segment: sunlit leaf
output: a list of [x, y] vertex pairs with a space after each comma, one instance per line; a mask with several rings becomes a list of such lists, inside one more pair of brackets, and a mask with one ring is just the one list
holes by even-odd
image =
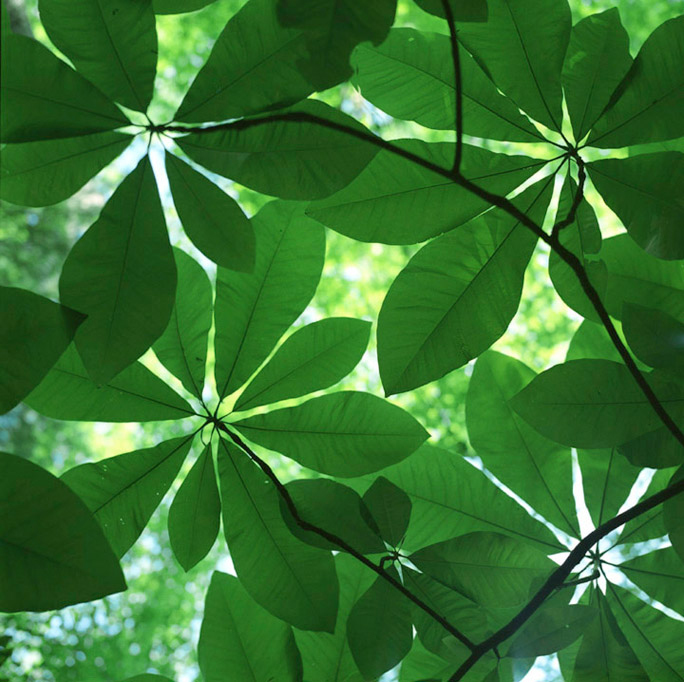
[[86, 463], [69, 470], [62, 476], [62, 480], [82, 499], [100, 523], [116, 555], [121, 558], [135, 542], [176, 477], [191, 446], [194, 434], [165, 441], [156, 446], [122, 454], [93, 463]]
[[385, 478], [380, 475], [363, 496], [364, 511], [368, 523], [384, 541], [395, 547], [399, 546], [403, 540], [409, 523], [411, 512], [411, 501], [405, 492]]
[[216, 1], [214, 0], [152, 0], [153, 9], [155, 14], [177, 14], [196, 11]]
[[125, 579], [118, 562], [99, 526], [81, 500], [63, 483], [45, 470], [26, 459], [0, 452], [0, 610], [6, 612], [54, 610], [72, 604], [94, 600], [126, 589]]

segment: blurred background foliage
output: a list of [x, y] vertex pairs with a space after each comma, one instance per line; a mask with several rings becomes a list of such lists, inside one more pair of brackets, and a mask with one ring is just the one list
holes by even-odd
[[[165, 522], [172, 495], [168, 494], [142, 536], [122, 561], [130, 589], [123, 594], [54, 612], [5, 616], [0, 622], [0, 634], [11, 635], [12, 656], [0, 669], [0, 677], [11, 681], [112, 682], [146, 671], [162, 673], [180, 682], [198, 679], [195, 649], [206, 591], [212, 569], [230, 570], [230, 561], [222, 535], [209, 555], [186, 575], [171, 553]], [[42, 209], [20, 207], [0, 201], [0, 284], [26, 288], [56, 299], [61, 266], [71, 246], [95, 219], [113, 190], [146, 149], [139, 137], [124, 155], [66, 202]], [[45, 418], [22, 405], [0, 419], [0, 449], [29, 458], [58, 475], [75, 465], [151, 445], [178, 435], [182, 426], [173, 423], [121, 424], [116, 425], [60, 422]], [[296, 325], [331, 316], [355, 316], [375, 321], [390, 283], [417, 247], [362, 244], [328, 230], [326, 266], [316, 297]], [[169, 121], [225, 23], [244, 4], [242, 0], [219, 0], [201, 10], [190, 14], [158, 17], [159, 53], [156, 93], [148, 114], [156, 122]], [[494, 347], [517, 357], [538, 370], [562, 359], [579, 318], [560, 301], [549, 283], [547, 271], [548, 252], [540, 246], [528, 270], [520, 309], [507, 333]], [[441, 446], [472, 456], [465, 429], [464, 404], [470, 366], [417, 390], [394, 398], [424, 424]], [[353, 115], [385, 138], [413, 136], [428, 140], [449, 139], [449, 135], [406, 122], [396, 122], [368, 104], [352, 86], [344, 84], [317, 96]], [[684, 0], [619, 0], [621, 18], [630, 35], [633, 55], [656, 25], [684, 12]], [[184, 235], [163, 180], [161, 146], [153, 155], [173, 243], [191, 253], [211, 271], [213, 266], [196, 251]], [[36, 0], [6, 0], [15, 24], [49, 46], [50, 42], [40, 24]], [[341, 386], [381, 393], [373, 342], [363, 361]], [[396, 24], [446, 33], [446, 24], [423, 12], [409, 0], [400, 0]], [[211, 178], [238, 200], [250, 216], [268, 199], [218, 176]], [[574, 21], [614, 6], [609, 0], [571, 0]], [[305, 475], [294, 463], [272, 457], [270, 462], [282, 479]], [[497, 151], [549, 156], [545, 145], [500, 145]], [[620, 229], [611, 211], [595, 201], [602, 229], [608, 234]], [[142, 360], [168, 380], [169, 376], [149, 352]], [[185, 472], [193, 465], [190, 457]]]

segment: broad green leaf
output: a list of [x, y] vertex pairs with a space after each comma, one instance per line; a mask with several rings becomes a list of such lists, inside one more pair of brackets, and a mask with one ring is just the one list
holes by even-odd
[[384, 477], [379, 476], [363, 496], [363, 505], [362, 512], [367, 519], [370, 527], [374, 529], [382, 539], [393, 547], [400, 546], [404, 538], [410, 520], [411, 510], [411, 502], [407, 494]]
[[[338, 536], [359, 553], [381, 553], [385, 551], [384, 543], [368, 528], [363, 517], [362, 499], [356, 491], [333, 480], [321, 478], [317, 479], [301, 479], [290, 482], [286, 486], [301, 519]], [[292, 517], [285, 503], [281, 500], [281, 512], [292, 533], [307, 544], [329, 550], [341, 551], [339, 545], [329, 541], [314, 532], [301, 529]]]
[[547, 527], [532, 517], [510, 497], [495, 485], [480, 471], [459, 455], [435, 447], [423, 446], [414, 455], [403, 462], [383, 471], [384, 476], [408, 494], [412, 503], [411, 521], [403, 547], [408, 550], [412, 550], [473, 531], [496, 531], [527, 542], [546, 551], [558, 551], [561, 546]]
[[459, 26], [458, 39], [487, 69], [496, 85], [522, 109], [549, 128], [560, 130], [562, 115], [561, 71], [571, 32], [571, 16], [568, 4], [554, 0], [530, 0], [524, 3], [513, 0], [487, 0], [488, 20], [484, 23], [466, 24]]
[[23, 36], [8, 35], [3, 37], [2, 51], [0, 118], [1, 141], [13, 143], [66, 138], [110, 130], [127, 125], [128, 120], [119, 109], [88, 81], [55, 56], [51, 51], [38, 42]]
[[588, 170], [594, 185], [609, 207], [616, 213], [633, 239], [648, 252], [657, 257], [669, 260], [684, 259], [684, 235], [681, 228], [684, 218], [684, 199], [680, 190], [684, 182], [684, 154], [677, 152], [664, 152], [619, 159], [604, 159], [588, 164]]
[[606, 598], [619, 626], [650, 679], [660, 682], [681, 682], [684, 678], [684, 649], [680, 646], [684, 638], [684, 623], [672, 618], [650, 606], [625, 589], [609, 583]]
[[[353, 82], [359, 89], [363, 97], [395, 118], [414, 120], [427, 127], [443, 130], [453, 130], [455, 123], [455, 85], [450, 42], [447, 36], [435, 33], [421, 32], [408, 28], [391, 29], [386, 40], [378, 48], [364, 42], [355, 49], [352, 59], [355, 70]], [[527, 118], [523, 116], [512, 102], [497, 91], [496, 87], [469, 53], [461, 49], [461, 78], [463, 94], [463, 129], [466, 134], [486, 138], [527, 142], [539, 141], [540, 135]]]
[[361, 0], [278, 0], [278, 18], [284, 26], [302, 30], [309, 53], [298, 65], [302, 73], [317, 90], [324, 90], [349, 78], [352, 73], [349, 58], [355, 46], [363, 41], [370, 41], [376, 45], [383, 41], [394, 21], [397, 0], [375, 0], [372, 4]]
[[153, 9], [155, 14], [177, 14], [196, 11], [216, 1], [214, 0], [152, 0]]
[[[351, 653], [360, 671], [366, 679], [374, 679], [398, 664], [410, 650], [413, 638], [409, 600], [379, 576], [354, 605], [347, 620], [347, 639]], [[390, 569], [390, 573], [397, 579], [398, 575], [394, 569]]]
[[0, 415], [8, 412], [26, 397], [45, 377], [69, 345], [84, 317], [77, 312], [27, 290], [11, 287], [0, 286]]
[[[662, 423], [625, 365], [605, 360], [575, 360], [555, 366], [539, 375], [509, 402], [518, 414], [543, 435], [562, 444], [584, 448], [602, 448], [615, 446], [655, 429]], [[653, 379], [649, 382], [665, 408], [676, 422], [684, 417], [684, 390], [676, 385]]]
[[660, 469], [675, 466], [684, 463], [684, 447], [672, 434], [667, 427], [664, 426], [620, 445], [618, 449], [621, 454], [635, 466], [656, 468]]
[[[581, 359], [605, 359], [620, 363], [622, 359], [604, 327], [599, 324], [585, 320], [580, 325], [571, 340], [566, 356], [566, 361]], [[616, 329], [620, 332], [619, 322], [615, 323]]]
[[[622, 563], [619, 567], [629, 579], [650, 596], [670, 608], [684, 615], [684, 563], [672, 547], [655, 550]], [[681, 516], [677, 523], [681, 525]]]
[[586, 627], [583, 638], [576, 657], [572, 677], [573, 682], [595, 682], [599, 680], [606, 682], [649, 682], [649, 678], [646, 674], [618, 625], [603, 594], [597, 590], [592, 591], [597, 599], [597, 615]]
[[359, 598], [372, 584], [374, 574], [352, 557], [343, 553], [335, 555], [335, 563], [340, 585], [340, 597], [338, 614], [334, 634], [310, 632], [295, 630], [295, 638], [303, 659], [304, 677], [307, 682], [363, 682], [364, 678], [359, 671], [352, 657], [347, 640], [347, 621], [349, 613]]
[[615, 92], [602, 116], [593, 128], [587, 144], [604, 148], [611, 148], [682, 137], [684, 130], [684, 16], [679, 16], [665, 22], [657, 27], [642, 46], [630, 70]]
[[222, 501], [223, 527], [231, 556], [242, 585], [255, 600], [274, 615], [302, 629], [333, 632], [337, 615], [339, 587], [331, 554], [309, 546], [292, 535], [281, 515], [279, 493], [246, 454], [221, 437], [219, 444], [218, 466]]
[[75, 346], [71, 345], [41, 382], [27, 397], [24, 402], [38, 412], [54, 419], [83, 421], [126, 422], [142, 422], [185, 418], [194, 415], [193, 408], [170, 387], [140, 363], [136, 362], [125, 369], [107, 384], [97, 385], [89, 376], [76, 350]]
[[152, 98], [157, 60], [157, 37], [151, 0], [39, 0], [39, 7], [42, 24], [51, 40], [71, 61], [78, 70], [108, 96], [131, 109], [144, 112]]
[[680, 322], [684, 322], [684, 261], [665, 261], [650, 255], [637, 246], [629, 235], [621, 234], [604, 241], [599, 255], [608, 268], [608, 277], [604, 302], [611, 316], [621, 319], [624, 303], [633, 303], [665, 312]]
[[411, 415], [395, 405], [367, 393], [344, 391], [317, 397], [295, 407], [280, 409], [236, 422], [232, 424], [250, 440], [266, 448], [280, 452], [307, 467], [328, 475], [343, 477], [355, 477], [382, 469], [407, 457], [430, 436]]
[[216, 356], [215, 377], [220, 398], [233, 392], [245, 383], [268, 355], [278, 340], [307, 306], [315, 291], [323, 267], [325, 251], [325, 230], [303, 215], [301, 206], [292, 203], [272, 202], [261, 209], [252, 221], [257, 237], [257, 249], [254, 270], [250, 273], [240, 273], [218, 268], [215, 308], [215, 350]]
[[[619, 543], [636, 543], [663, 537], [667, 532], [663, 518], [663, 506], [659, 505], [653, 509], [644, 513], [625, 524], [619, 537]], [[651, 480], [647, 489], [641, 499], [647, 498], [661, 491], [668, 485], [673, 473], [673, 468], [657, 470]]]
[[206, 272], [193, 258], [180, 249], [173, 249], [178, 279], [174, 305], [169, 323], [161, 337], [156, 340], [152, 347], [160, 362], [183, 383], [186, 389], [201, 399], [204, 384], [208, 337], [211, 326], [212, 288]]
[[[184, 152], [196, 162], [214, 172], [229, 178], [259, 192], [287, 199], [300, 200], [317, 199], [328, 196], [346, 186], [358, 175], [378, 152], [375, 145], [337, 130], [307, 121], [270, 121], [267, 115], [259, 119], [252, 119], [246, 124], [238, 122], [234, 128], [190, 134], [175, 140]], [[370, 134], [364, 126], [345, 114], [317, 100], [307, 100], [278, 113], [288, 113], [319, 117], [332, 123]]]
[[13, 35], [13, 32], [11, 27], [9, 13], [5, 1], [0, 4], [0, 35], [3, 37]]
[[[578, 206], [574, 222], [561, 229], [559, 236], [560, 243], [580, 260], [594, 287], [602, 298], [605, 290], [607, 274], [605, 263], [594, 260], [601, 247], [601, 233], [596, 215], [590, 204], [583, 198]], [[596, 322], [601, 321], [593, 305], [584, 292], [575, 273], [561, 258], [553, 248], [549, 256], [549, 275], [557, 293], [566, 304], [584, 317]], [[578, 189], [573, 179], [568, 174], [561, 191], [556, 217], [556, 221], [564, 220], [568, 216]]]
[[568, 605], [564, 606], [544, 605], [521, 627], [513, 638], [507, 651], [506, 656], [517, 658], [523, 658], [551, 654], [569, 645], [583, 634], [596, 617], [597, 612], [595, 608], [583, 605]]
[[[684, 493], [680, 493], [666, 501], [663, 506], [663, 518], [664, 524], [673, 547], [684, 563], [684, 528], [682, 525], [682, 518], [684, 518]], [[669, 485], [679, 482], [684, 478], [684, 466], [681, 466], [675, 473], [669, 483]]]
[[572, 487], [572, 467], [570, 451], [543, 437], [523, 421], [512, 409], [509, 400], [534, 378], [535, 372], [518, 360], [489, 350], [478, 358], [470, 381], [466, 402], [466, 420], [469, 438], [472, 446], [487, 468], [505, 485], [528, 502], [537, 512], [566, 533], [579, 538]]
[[[449, 372], [462, 366], [492, 345], [506, 330], [517, 310], [522, 292], [524, 273], [538, 239], [529, 229], [510, 216], [496, 212], [472, 221], [459, 229], [433, 240], [416, 253], [392, 284], [383, 303], [378, 320], [378, 361], [384, 389], [387, 395], [403, 392], [440, 378]], [[543, 219], [552, 193], [551, 181], [540, 181], [514, 202], [540, 224]]]
[[[323, 201], [312, 202], [307, 209], [307, 214], [334, 230], [359, 241], [393, 244], [411, 244], [423, 241], [459, 226], [486, 210], [490, 205], [443, 176], [422, 167], [391, 152], [382, 150], [349, 186]], [[463, 175], [489, 191], [505, 195], [525, 181], [543, 166], [545, 162], [524, 156], [509, 156], [464, 144], [461, 170]], [[454, 154], [454, 144], [445, 142], [428, 143], [418, 140], [398, 140], [395, 145], [446, 169], [452, 165]]]
[[[175, 120], [192, 122], [217, 121], [246, 116], [289, 105], [308, 96], [314, 88], [298, 71], [297, 62], [306, 57], [307, 52], [304, 37], [299, 31], [285, 28], [277, 21], [274, 0], [249, 0], [228, 22], [216, 41], [209, 57], [190, 87], [175, 116]], [[162, 0], [167, 5], [170, 0]]]
[[579, 143], [599, 117], [608, 103], [613, 92], [632, 65], [632, 59], [629, 52], [629, 37], [622, 24], [617, 6], [608, 10], [585, 17], [573, 27], [563, 69], [562, 78], [564, 92], [575, 139]]
[[174, 303], [176, 284], [176, 270], [159, 197], [148, 156], [143, 158], [135, 170], [125, 178], [105, 205], [97, 221], [88, 229], [71, 250], [64, 264], [60, 279], [60, 293], [62, 302], [89, 316], [76, 334], [76, 346], [90, 375], [97, 384], [105, 384], [144, 353], [161, 336], [169, 321]]
[[205, 256], [223, 267], [243, 272], [251, 272], [254, 266], [255, 252], [255, 238], [252, 226], [237, 202], [202, 174], [198, 172], [172, 154], [166, 154], [166, 168], [175, 206], [185, 232], [192, 242]]
[[169, 510], [168, 522], [169, 540], [175, 556], [183, 568], [188, 571], [204, 558], [214, 544], [219, 531], [221, 506], [211, 452], [211, 444], [208, 444], [197, 459], [175, 496]]
[[100, 523], [116, 555], [120, 558], [132, 547], [176, 477], [190, 448], [194, 434], [167, 440], [155, 446], [122, 454], [93, 463], [82, 464], [65, 472], [61, 478], [84, 502]]
[[584, 497], [587, 508], [596, 527], [615, 516], [627, 497], [640, 471], [617, 452], [615, 448], [603, 450], [578, 450], [577, 454], [582, 477]]
[[118, 562], [99, 526], [81, 500], [63, 483], [45, 470], [26, 459], [0, 452], [0, 611], [9, 612], [54, 610], [76, 603], [91, 601], [113, 593], [126, 590], [126, 582]]
[[502, 534], [493, 532], [479, 531], [427, 546], [410, 555], [410, 561], [423, 572], [479, 604], [490, 607], [507, 607], [522, 604], [530, 598], [532, 587], [539, 581], [545, 579], [555, 567], [554, 563], [541, 552], [530, 545]]
[[126, 679], [122, 682], [173, 682], [167, 677], [149, 673], [145, 673], [143, 674], [134, 676]]
[[399, 682], [441, 682], [448, 679], [454, 673], [458, 666], [452, 663], [447, 663], [444, 658], [430, 651], [421, 642], [416, 636], [413, 641], [412, 648], [402, 661], [399, 673]]
[[123, 152], [133, 138], [129, 135], [112, 132], [94, 134], [56, 140], [46, 140], [6, 145], [0, 152], [1, 167], [0, 172], [0, 198], [23, 206], [45, 206], [57, 203], [71, 196], [103, 168]]
[[294, 398], [333, 385], [342, 379], [356, 366], [366, 349], [371, 324], [367, 321], [341, 317], [321, 320], [296, 330], [281, 346], [269, 361], [247, 386], [236, 401], [234, 410], [245, 410], [290, 398]]
[[198, 647], [199, 666], [205, 682], [223, 682], [227, 680], [250, 682], [302, 682], [302, 664], [290, 627], [263, 609], [252, 600], [237, 578], [215, 570], [207, 593]]
[[626, 338], [632, 351], [644, 362], [652, 367], [670, 371], [677, 376], [684, 377], [684, 323], [675, 319], [666, 313], [646, 307], [632, 304], [626, 304], [623, 310], [623, 327]]
[[[448, 0], [455, 21], [464, 21], [483, 22], [487, 21], [488, 15], [487, 0]], [[446, 19], [443, 1], [441, 0], [415, 0], [417, 5], [426, 12]]]

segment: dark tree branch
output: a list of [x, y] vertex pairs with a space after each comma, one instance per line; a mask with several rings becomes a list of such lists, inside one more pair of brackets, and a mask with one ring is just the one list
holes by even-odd
[[476, 649], [475, 644], [466, 636], [428, 605], [416, 596], [389, 573], [385, 571], [383, 565], [378, 566], [364, 555], [356, 550], [340, 537], [320, 527], [308, 522], [301, 517], [288, 490], [280, 481], [270, 466], [262, 459], [233, 431], [220, 421], [216, 420], [216, 427], [227, 435], [258, 466], [274, 485], [296, 523], [302, 529], [314, 533], [336, 545], [353, 556], [384, 580], [388, 582], [417, 606], [429, 615], [448, 632], [472, 651]]
[[449, 0], [442, 0], [442, 4], [446, 20], [449, 28], [454, 75], [455, 89], [455, 122], [456, 146], [454, 163], [452, 169], [454, 173], [459, 173], [461, 164], [463, 140], [463, 97], [462, 78], [459, 47], [457, 36], [457, 31], [451, 6]]
[[624, 524], [675, 496], [684, 492], [684, 478], [676, 483], [644, 500], [600, 526], [586, 536], [575, 546], [561, 566], [555, 570], [526, 606], [508, 623], [483, 642], [477, 645], [470, 656], [448, 681], [459, 682], [465, 675], [482, 656], [500, 644], [516, 632], [536, 611], [556, 589], [565, 585], [565, 581], [575, 567], [595, 544], [606, 535]]

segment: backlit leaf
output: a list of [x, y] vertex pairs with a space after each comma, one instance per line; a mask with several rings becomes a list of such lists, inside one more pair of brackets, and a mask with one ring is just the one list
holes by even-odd
[[369, 522], [370, 527], [374, 529], [383, 540], [394, 547], [399, 546], [403, 540], [409, 523], [411, 511], [411, 502], [406, 493], [385, 478], [380, 475], [364, 494], [362, 512], [367, 511], [365, 515]]
[[[684, 512], [684, 495], [680, 493], [665, 502], [663, 506], [663, 520], [673, 547], [684, 563], [684, 529], [682, 526], [682, 520]], [[684, 466], [681, 466], [675, 473], [669, 483], [669, 485], [679, 482], [684, 478]]]

